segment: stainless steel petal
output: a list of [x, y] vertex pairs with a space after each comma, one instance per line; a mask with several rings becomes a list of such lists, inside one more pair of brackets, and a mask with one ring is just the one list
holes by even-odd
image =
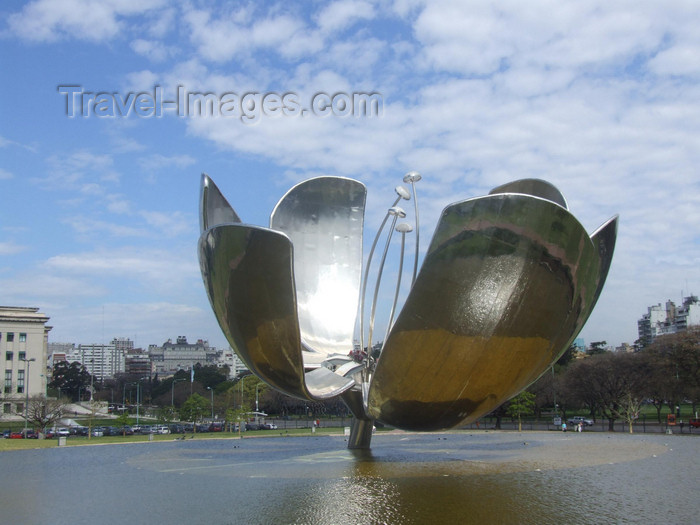
[[294, 187], [280, 200], [272, 214], [270, 222], [272, 228], [288, 235], [294, 246], [294, 272], [300, 331], [304, 346], [325, 355], [336, 353], [346, 354], [351, 350], [359, 297], [362, 257], [362, 235], [366, 189], [362, 183], [351, 179], [335, 177], [321, 177], [305, 181]]
[[591, 309], [594, 307], [605, 283], [611, 264], [615, 246], [619, 219], [617, 214], [600, 227], [592, 234], [591, 239], [599, 254], [601, 264], [599, 273], [598, 284], [594, 300]]
[[204, 232], [199, 241], [199, 260], [205, 286], [210, 302], [220, 326], [228, 341], [250, 370], [271, 386], [287, 394], [304, 399], [321, 399], [335, 396], [354, 385], [352, 378], [343, 378], [322, 367], [305, 375], [299, 333], [293, 276], [293, 261], [292, 244], [285, 234], [268, 229], [240, 224], [218, 225]]
[[601, 293], [607, 277], [612, 261], [616, 241], [618, 222], [619, 217], [615, 215], [598, 228], [591, 236], [592, 242], [600, 260], [600, 266], [597, 281], [596, 291], [587, 311], [582, 315], [579, 324], [582, 329], [589, 317]]
[[214, 182], [208, 175], [203, 173], [202, 176], [200, 192], [200, 234], [209, 228], [220, 224], [233, 223], [240, 223], [241, 221], [238, 215], [228, 202]]
[[601, 264], [597, 249], [581, 225], [566, 209], [550, 200], [510, 193], [467, 200], [450, 206], [444, 210], [416, 282], [391, 332], [377, 366], [367, 399], [369, 415], [389, 424], [408, 429], [433, 430], [452, 427], [484, 415], [524, 388], [546, 370], [580, 328], [579, 321], [595, 300]]
[[543, 198], [556, 203], [568, 209], [567, 203], [563, 195], [555, 186], [548, 182], [540, 179], [522, 179], [510, 182], [497, 187], [490, 191], [489, 195], [508, 193], [517, 193], [530, 195]]

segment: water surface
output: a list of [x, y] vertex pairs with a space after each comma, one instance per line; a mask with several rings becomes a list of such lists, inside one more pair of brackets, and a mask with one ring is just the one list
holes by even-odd
[[700, 510], [700, 484], [697, 471], [700, 443], [696, 436], [667, 436], [547, 432], [519, 433], [480, 432], [472, 433], [375, 435], [370, 453], [349, 452], [343, 437], [248, 438], [241, 440], [193, 440], [101, 446], [68, 447], [0, 453], [0, 523], [68, 524], [157, 523], [217, 524], [258, 523], [315, 524], [584, 523], [696, 523]]

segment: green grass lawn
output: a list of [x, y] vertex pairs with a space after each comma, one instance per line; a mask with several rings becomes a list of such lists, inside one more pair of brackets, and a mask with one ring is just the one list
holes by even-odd
[[[221, 432], [215, 433], [151, 435], [146, 435], [89, 437], [79, 436], [70, 436], [66, 438], [66, 446], [77, 446], [138, 443], [153, 441], [172, 441], [178, 439], [192, 440], [217, 439], [239, 439], [239, 433]], [[242, 439], [269, 437], [313, 435], [342, 435], [344, 429], [336, 427], [332, 428], [318, 428], [314, 434], [310, 429], [268, 430], [242, 432]], [[46, 448], [58, 447], [58, 439], [0, 439], [0, 451]]]

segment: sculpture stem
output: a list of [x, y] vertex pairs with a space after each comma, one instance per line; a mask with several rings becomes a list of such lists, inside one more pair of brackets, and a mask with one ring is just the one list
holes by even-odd
[[383, 341], [382, 349], [388, 338], [392, 325], [399, 294], [402, 275], [402, 271], [404, 262], [405, 238], [407, 231], [410, 231], [410, 226], [404, 223], [401, 223], [398, 228], [405, 226], [401, 231], [402, 236], [401, 241], [401, 249], [397, 281], [394, 299], [387, 324], [386, 331]]
[[[374, 251], [380, 236], [387, 221], [391, 213], [387, 212], [383, 220], [373, 241], [368, 257], [362, 281], [362, 292], [360, 300], [360, 349], [364, 350], [364, 310], [367, 284], [368, 280], [368, 276]], [[393, 208], [401, 200], [402, 196], [400, 194], [390, 208]], [[370, 339], [369, 345], [371, 345], [371, 341]]]
[[415, 186], [415, 182], [413, 181], [411, 182], [414, 200], [415, 220], [416, 227], [415, 232], [415, 253], [413, 274], [411, 284], [412, 287], [416, 279], [419, 254], [419, 217], [417, 196]]
[[370, 315], [370, 320], [368, 336], [368, 356], [369, 358], [371, 353], [372, 337], [373, 333], [377, 301], [380, 283], [387, 254], [390, 243], [393, 233], [395, 225], [399, 215], [395, 212], [391, 212], [397, 208], [392, 207], [388, 212], [394, 215], [392, 222], [391, 229], [388, 235], [378, 272]]
[[361, 419], [357, 417], [353, 417], [351, 427], [350, 435], [348, 441], [348, 449], [370, 449], [372, 435], [372, 431], [374, 426], [374, 421], [370, 419]]

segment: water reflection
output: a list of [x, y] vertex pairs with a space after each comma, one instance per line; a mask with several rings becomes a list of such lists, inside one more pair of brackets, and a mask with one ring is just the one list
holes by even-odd
[[347, 451], [341, 438], [289, 438], [153, 443], [126, 446], [58, 448], [0, 454], [0, 505], [3, 523], [62, 523], [61, 516], [70, 516], [71, 525], [85, 523], [139, 523], [153, 519], [178, 523], [394, 524], [453, 523], [604, 523], [695, 522], [700, 509], [697, 498], [700, 482], [687, 465], [698, 457], [700, 442], [696, 437], [639, 436], [594, 434], [563, 438], [560, 433], [476, 434], [374, 436], [372, 452]]

